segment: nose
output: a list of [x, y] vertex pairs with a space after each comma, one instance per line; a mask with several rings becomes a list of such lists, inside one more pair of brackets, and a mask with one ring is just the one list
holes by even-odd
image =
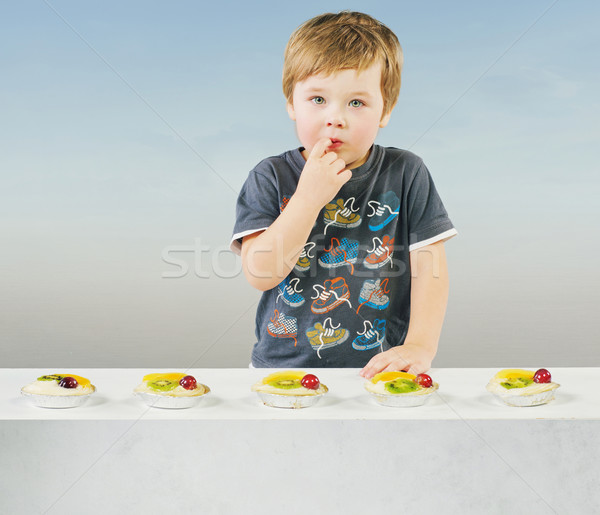
[[329, 127], [343, 128], [345, 127], [345, 123], [342, 119], [337, 117], [333, 119], [333, 117], [328, 120], [327, 125]]
[[336, 109], [331, 111], [327, 116], [326, 121], [327, 119], [327, 127], [344, 128], [346, 124], [345, 120], [340, 111]]

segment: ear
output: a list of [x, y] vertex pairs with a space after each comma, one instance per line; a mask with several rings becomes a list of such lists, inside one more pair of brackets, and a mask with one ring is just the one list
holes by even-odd
[[391, 109], [387, 114], [383, 115], [380, 121], [379, 126], [380, 128], [384, 128], [388, 123], [390, 119], [391, 115]]
[[289, 116], [291, 120], [295, 121], [296, 120], [295, 111], [292, 103], [288, 102], [286, 106], [287, 111]]

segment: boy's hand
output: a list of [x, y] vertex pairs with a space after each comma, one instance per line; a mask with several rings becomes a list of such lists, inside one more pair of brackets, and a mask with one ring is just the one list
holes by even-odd
[[406, 343], [400, 346], [394, 347], [373, 357], [361, 371], [359, 375], [367, 379], [371, 379], [375, 374], [385, 371], [405, 371], [415, 375], [427, 372], [430, 368], [434, 355], [426, 348], [417, 344]]
[[340, 189], [352, 176], [352, 172], [345, 168], [345, 162], [337, 156], [336, 152], [327, 152], [327, 148], [332, 144], [330, 138], [322, 138], [316, 143], [311, 152], [304, 167], [299, 180], [295, 195], [304, 202], [313, 206], [320, 211], [336, 194]]

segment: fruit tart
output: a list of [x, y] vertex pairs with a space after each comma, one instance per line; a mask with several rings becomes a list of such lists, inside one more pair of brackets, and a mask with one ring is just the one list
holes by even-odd
[[188, 408], [192, 407], [199, 403], [210, 390], [208, 386], [197, 382], [196, 378], [188, 374], [175, 372], [173, 373], [154, 373], [143, 376], [143, 382], [134, 389], [134, 393], [144, 401], [149, 406], [159, 408], [175, 409]]
[[73, 374], [51, 374], [38, 377], [37, 380], [25, 386], [21, 389], [21, 393], [31, 401], [35, 405], [39, 407], [50, 408], [70, 408], [80, 406], [86, 402], [96, 389], [91, 383], [89, 379]]
[[551, 381], [551, 373], [546, 369], [542, 368], [535, 371], [519, 369], [504, 369], [499, 371], [487, 384], [486, 389], [507, 405], [514, 406], [533, 406], [545, 404], [551, 401], [554, 397], [555, 391], [560, 385]]
[[411, 407], [423, 405], [429, 398], [432, 393], [436, 391], [439, 387], [438, 383], [433, 382], [432, 378], [426, 374], [413, 375], [406, 372], [396, 371], [389, 371], [376, 374], [370, 381], [365, 382], [365, 388], [375, 399], [380, 404], [384, 406], [397, 407]]
[[322, 396], [328, 392], [327, 386], [321, 383], [319, 379], [313, 374], [308, 374], [302, 371], [288, 370], [273, 373], [265, 377], [252, 386], [252, 391], [255, 391], [266, 406], [285, 408], [302, 408], [314, 405]]

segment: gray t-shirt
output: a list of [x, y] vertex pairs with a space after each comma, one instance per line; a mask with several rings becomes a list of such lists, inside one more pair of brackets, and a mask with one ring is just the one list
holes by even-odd
[[[408, 151], [374, 145], [366, 162], [352, 171], [352, 177], [323, 209], [316, 220], [300, 258], [287, 278], [276, 287], [262, 294], [256, 313], [256, 343], [251, 354], [254, 367], [363, 367], [374, 354], [404, 343], [410, 315], [410, 251], [450, 237], [456, 234], [427, 169], [420, 158]], [[268, 228], [279, 215], [296, 189], [305, 161], [299, 148], [262, 161], [250, 172], [237, 201], [236, 218], [231, 247], [239, 253], [242, 237]]]

